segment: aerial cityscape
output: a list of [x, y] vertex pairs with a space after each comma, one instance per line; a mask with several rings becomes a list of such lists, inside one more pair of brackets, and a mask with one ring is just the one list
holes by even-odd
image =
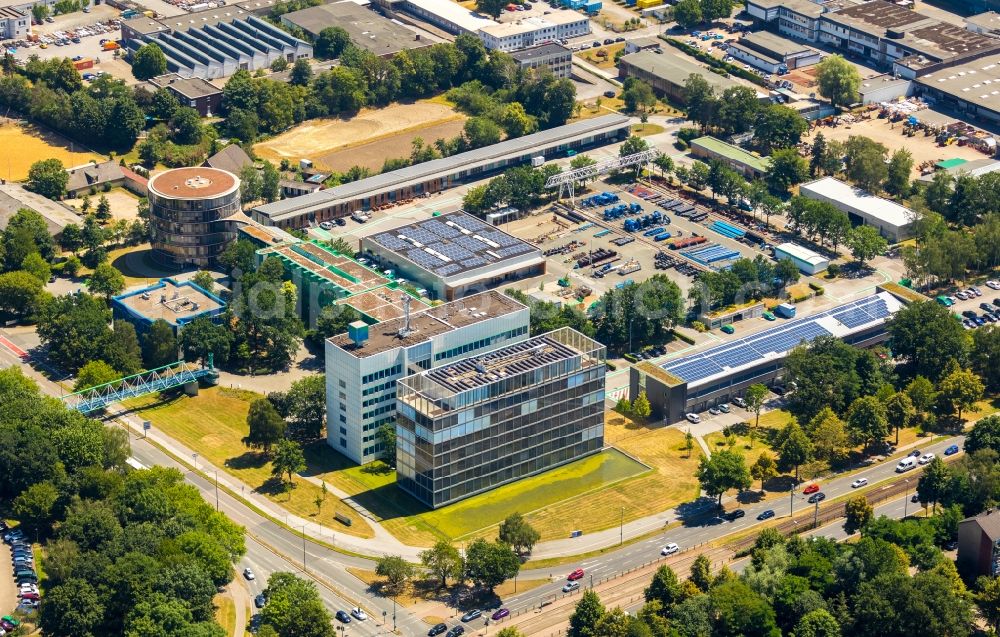
[[0, 579], [0, 637], [989, 637], [1000, 625], [1000, 0], [0, 0], [0, 538], [12, 570]]

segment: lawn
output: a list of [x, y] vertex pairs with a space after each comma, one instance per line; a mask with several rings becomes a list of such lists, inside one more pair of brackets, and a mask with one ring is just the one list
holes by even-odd
[[661, 125], [647, 122], [646, 124], [640, 123], [632, 126], [632, 134], [642, 137], [655, 135], [664, 132], [665, 128]]
[[[271, 474], [270, 461], [261, 454], [247, 449], [241, 441], [248, 431], [245, 421], [251, 400], [262, 396], [253, 392], [216, 387], [201, 390], [198, 397], [152, 395], [128, 401], [127, 405], [144, 418], [151, 421], [153, 427], [199, 453], [205, 460], [235, 476], [290, 512], [307, 519], [313, 519], [342, 533], [363, 537], [373, 537], [372, 530], [365, 520], [346, 504], [329, 495], [322, 509], [322, 520], [317, 515], [315, 499], [322, 494], [320, 487], [300, 478], [295, 480], [295, 487], [285, 492]], [[334, 520], [333, 515], [339, 512], [351, 517], [354, 525], [348, 527]]]
[[236, 609], [234, 599], [227, 593], [216, 595], [214, 602], [216, 609], [216, 621], [224, 628], [226, 636], [235, 634], [236, 614]]
[[[761, 414], [759, 425], [756, 431], [755, 441], [752, 446], [748, 435], [740, 434], [732, 434], [736, 441], [735, 448], [744, 452], [749, 463], [756, 459], [756, 455], [765, 450], [771, 451], [774, 456], [774, 451], [770, 442], [778, 432], [794, 419], [787, 411], [778, 409]], [[707, 434], [704, 439], [711, 450], [724, 449], [728, 443], [722, 431]], [[750, 414], [747, 419], [752, 425], [755, 421], [754, 415]]]
[[[625, 46], [624, 42], [584, 50], [574, 55], [599, 68], [608, 69], [615, 67], [615, 56], [617, 52], [623, 50]], [[607, 55], [603, 57], [598, 55], [598, 51], [605, 51]]]

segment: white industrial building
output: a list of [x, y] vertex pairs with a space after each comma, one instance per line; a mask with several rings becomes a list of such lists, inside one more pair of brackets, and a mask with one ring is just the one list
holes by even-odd
[[848, 214], [854, 224], [864, 223], [877, 229], [889, 242], [896, 243], [911, 237], [913, 223], [916, 217], [915, 212], [899, 204], [872, 194], [831, 177], [826, 177], [800, 186], [800, 194], [811, 199], [828, 202], [840, 210]]
[[487, 49], [511, 52], [546, 42], [557, 42], [591, 33], [589, 18], [572, 10], [554, 10], [543, 16], [535, 16], [511, 22], [483, 26], [479, 31], [479, 35]]
[[30, 11], [19, 10], [13, 7], [0, 7], [0, 40], [16, 40], [23, 39], [30, 35], [31, 31], [31, 24]]
[[384, 424], [395, 422], [397, 383], [398, 379], [528, 339], [529, 309], [505, 294], [491, 291], [438, 306], [413, 312], [406, 316], [372, 325], [353, 323], [346, 333], [327, 339], [325, 346], [327, 397], [327, 444], [356, 463], [363, 464], [378, 459], [383, 451], [378, 429]]
[[[481, 28], [497, 24], [495, 21], [482, 14], [475, 12], [449, 0], [403, 0], [398, 5], [405, 11], [425, 20], [453, 34], [459, 35], [465, 33], [477, 33]], [[397, 6], [395, 2], [392, 6]]]
[[827, 269], [829, 265], [829, 259], [814, 251], [794, 243], [787, 242], [774, 247], [774, 257], [778, 260], [789, 258], [799, 269], [803, 273], [809, 275], [814, 275]]

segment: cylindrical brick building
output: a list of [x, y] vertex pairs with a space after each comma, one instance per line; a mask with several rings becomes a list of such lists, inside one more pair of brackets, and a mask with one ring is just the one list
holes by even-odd
[[147, 185], [151, 219], [151, 240], [154, 258], [161, 263], [173, 266], [197, 265], [204, 266], [211, 264], [235, 237], [235, 229], [225, 220], [241, 211], [240, 180], [230, 172], [208, 167], [189, 167], [169, 170], [152, 177]]

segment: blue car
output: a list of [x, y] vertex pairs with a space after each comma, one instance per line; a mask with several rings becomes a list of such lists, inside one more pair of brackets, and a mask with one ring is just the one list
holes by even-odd
[[944, 455], [947, 456], [953, 455], [959, 452], [959, 446], [953, 444], [944, 450]]
[[775, 512], [772, 510], [766, 510], [757, 516], [757, 520], [761, 521], [766, 520], [775, 516]]

